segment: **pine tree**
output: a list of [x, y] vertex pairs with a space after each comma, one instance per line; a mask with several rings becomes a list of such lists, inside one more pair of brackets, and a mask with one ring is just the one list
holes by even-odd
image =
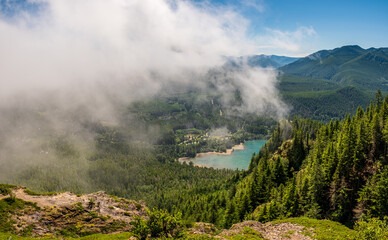
[[232, 225], [233, 224], [238, 222], [239, 220], [238, 212], [237, 209], [236, 204], [234, 201], [230, 201], [226, 209], [225, 213], [225, 217], [223, 226], [226, 228], [230, 228]]
[[301, 130], [298, 130], [294, 132], [294, 136], [292, 142], [292, 146], [290, 152], [291, 153], [290, 166], [291, 171], [298, 171], [301, 165], [306, 153], [305, 152], [302, 134]]
[[370, 158], [376, 160], [378, 160], [380, 155], [384, 152], [383, 145], [383, 136], [381, 127], [380, 122], [379, 115], [376, 113], [373, 118], [372, 123], [372, 148], [370, 152]]
[[287, 217], [296, 216], [296, 214], [298, 211], [298, 203], [299, 203], [297, 195], [295, 180], [291, 182], [291, 183], [286, 190], [286, 192], [284, 196], [284, 201], [285, 215]]
[[272, 175], [274, 180], [277, 184], [278, 185], [285, 182], [286, 178], [285, 172], [284, 171], [283, 164], [282, 164], [280, 156], [278, 156], [277, 158], [276, 156], [275, 164], [274, 166]]

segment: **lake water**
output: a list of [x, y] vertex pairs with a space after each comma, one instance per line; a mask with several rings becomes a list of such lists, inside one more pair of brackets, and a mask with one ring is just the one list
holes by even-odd
[[231, 155], [218, 155], [214, 154], [197, 157], [192, 160], [195, 165], [201, 165], [209, 167], [217, 168], [242, 169], [248, 169], [251, 158], [254, 152], [257, 154], [261, 148], [268, 140], [253, 140], [251, 141], [246, 141], [244, 144], [245, 150], [234, 150]]

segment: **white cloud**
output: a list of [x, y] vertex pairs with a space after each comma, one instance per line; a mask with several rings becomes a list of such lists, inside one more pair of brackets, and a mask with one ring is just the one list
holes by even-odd
[[283, 31], [275, 29], [271, 29], [267, 28], [266, 33], [262, 36], [257, 37], [256, 40], [262, 50], [266, 52], [270, 52], [280, 54], [293, 55], [291, 56], [302, 55], [306, 53], [304, 52], [309, 50], [308, 48], [310, 40], [318, 35], [317, 34], [312, 26], [307, 27], [303, 26], [298, 28], [294, 31]]
[[19, 88], [41, 85], [48, 87], [83, 81], [94, 81], [109, 78], [113, 75], [118, 78], [127, 78], [137, 74], [144, 75], [144, 71], [151, 70], [169, 74], [186, 69], [199, 69], [208, 68], [221, 63], [223, 55], [237, 55], [242, 54], [250, 48], [248, 40], [244, 38], [245, 20], [237, 15], [233, 15], [227, 12], [219, 15], [212, 15], [201, 9], [196, 8], [184, 1], [177, 1], [177, 8], [173, 11], [165, 1], [139, 0], [126, 1], [118, 0], [107, 1], [103, 0], [41, 0], [49, 6], [34, 23], [32, 27], [24, 21], [25, 17], [21, 18], [17, 23], [0, 22], [0, 46], [2, 53], [0, 60], [4, 70], [1, 74], [1, 81], [7, 82], [6, 88], [1, 91], [8, 91], [11, 86]]
[[[0, 72], [0, 96], [5, 103], [10, 97], [16, 95], [32, 96], [37, 97], [48, 91], [60, 99], [61, 104], [67, 108], [73, 105], [82, 104], [91, 107], [93, 112], [101, 112], [103, 116], [110, 107], [107, 103], [112, 96], [118, 101], [128, 101], [146, 96], [151, 96], [170, 83], [190, 84], [197, 82], [208, 70], [223, 65], [225, 56], [238, 56], [252, 53], [258, 47], [245, 35], [249, 21], [231, 9], [216, 9], [207, 5], [197, 6], [183, 0], [70, 0], [31, 0], [31, 2], [45, 4], [40, 12], [29, 15], [27, 11], [13, 17], [13, 21], [0, 20], [0, 64], [3, 68]], [[263, 91], [267, 86], [276, 89], [276, 75], [264, 72], [260, 75], [246, 75], [247, 81], [256, 82], [263, 78]], [[255, 88], [256, 96], [262, 95], [269, 99], [256, 104], [264, 104], [273, 100], [278, 101], [276, 90], [270, 94], [261, 94], [260, 88]], [[259, 7], [259, 1], [246, 1]], [[280, 35], [274, 30], [274, 36]]]
[[265, 11], [265, 7], [264, 2], [263, 0], [243, 0], [240, 2], [244, 5], [248, 7], [252, 7], [257, 11], [261, 13], [263, 13]]

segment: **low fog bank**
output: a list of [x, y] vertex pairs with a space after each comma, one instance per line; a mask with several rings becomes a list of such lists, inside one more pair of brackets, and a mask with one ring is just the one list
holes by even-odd
[[[245, 112], [270, 115], [280, 119], [287, 113], [287, 107], [278, 97], [276, 73], [273, 69], [252, 68], [243, 63], [239, 69], [229, 69], [224, 66], [227, 56], [239, 56], [253, 53], [257, 48], [245, 35], [248, 21], [230, 9], [217, 10], [208, 5], [195, 5], [187, 1], [175, 0], [156, 1], [152, 0], [113, 1], [97, 0], [32, 0], [21, 6], [17, 1], [7, 1], [7, 9], [3, 3], [0, 15], [0, 64], [3, 68], [0, 72], [0, 166], [0, 182], [11, 181], [12, 177], [34, 166], [56, 169], [69, 168], [69, 180], [79, 175], [78, 184], [80, 189], [87, 185], [87, 181], [82, 179], [91, 153], [95, 150], [96, 124], [118, 126], [123, 120], [121, 116], [131, 102], [147, 99], [157, 95], [188, 91], [193, 88], [205, 91], [216, 91], [222, 94], [222, 103], [226, 110], [234, 114]], [[140, 129], [137, 134], [154, 139], [158, 129]], [[230, 104], [237, 92], [242, 101], [238, 106]], [[35, 174], [31, 171], [26, 177]]]

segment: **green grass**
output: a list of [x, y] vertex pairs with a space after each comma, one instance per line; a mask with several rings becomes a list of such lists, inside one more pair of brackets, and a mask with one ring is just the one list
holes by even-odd
[[124, 239], [128, 239], [133, 236], [133, 234], [129, 232], [125, 233], [113, 234], [95, 234], [87, 236], [80, 238], [69, 238], [69, 240], [72, 239], [89, 240], [108, 240], [112, 239], [113, 240]]
[[355, 235], [356, 235], [356, 231], [350, 229], [345, 226], [340, 224], [340, 223], [328, 220], [322, 220], [312, 219], [304, 217], [297, 218], [291, 218], [283, 220], [280, 220], [272, 222], [274, 224], [287, 222], [296, 224], [304, 226], [308, 230], [312, 228], [314, 233], [313, 237], [307, 230], [305, 234], [315, 239], [322, 240], [331, 240], [350, 239], [354, 239]]
[[32, 237], [21, 237], [13, 234], [5, 233], [0, 233], [0, 240], [11, 240], [9, 239], [16, 240], [27, 240], [48, 239], [60, 239], [71, 240], [75, 239], [80, 240], [113, 240], [128, 239], [133, 236], [133, 234], [128, 232], [129, 233], [109, 234], [95, 234], [79, 238], [66, 238], [62, 237], [58, 238], [48, 236], [36, 238]]
[[14, 213], [18, 210], [24, 209], [26, 205], [34, 207], [35, 209], [39, 208], [34, 204], [30, 202], [26, 202], [20, 199], [13, 197], [9, 197], [1, 200], [0, 201], [0, 231], [3, 232], [10, 232], [14, 231], [14, 225], [13, 227], [14, 222], [9, 216], [10, 213]]
[[24, 192], [29, 195], [36, 196], [51, 196], [56, 195], [60, 193], [64, 193], [64, 191], [62, 192], [50, 192], [42, 193], [38, 193], [29, 189], [24, 189]]
[[8, 195], [11, 191], [13, 188], [17, 188], [17, 186], [16, 185], [4, 184], [0, 184], [0, 194], [4, 195]]
[[240, 232], [237, 234], [233, 236], [228, 236], [230, 237], [225, 236], [225, 238], [233, 240], [247, 240], [251, 239], [256, 240], [263, 240], [264, 238], [262, 234], [253, 229], [248, 227], [244, 227], [242, 232]]
[[[284, 223], [291, 223], [304, 226], [306, 235], [318, 240], [340, 240], [347, 239], [352, 240], [357, 239], [357, 232], [339, 223], [328, 220], [319, 220], [302, 217], [297, 218], [291, 218], [283, 220], [279, 220], [272, 222], [273, 224]], [[40, 238], [26, 237], [22, 237], [7, 233], [0, 233], [0, 240], [10, 240], [8, 239], [20, 240], [53, 239], [57, 239], [72, 240], [76, 239], [83, 240], [88, 240], [129, 239], [133, 234], [129, 232], [125, 233], [115, 234], [95, 234], [79, 238], [61, 237], [56, 238], [48, 236]], [[255, 239], [259, 240], [264, 239], [260, 233], [250, 228], [246, 227], [239, 233], [233, 236], [223, 236], [226, 238], [236, 240]], [[188, 234], [184, 239], [200, 240], [217, 239], [210, 235], [192, 235]], [[292, 235], [292, 231], [285, 235]], [[315, 234], [311, 235], [311, 230]]]

